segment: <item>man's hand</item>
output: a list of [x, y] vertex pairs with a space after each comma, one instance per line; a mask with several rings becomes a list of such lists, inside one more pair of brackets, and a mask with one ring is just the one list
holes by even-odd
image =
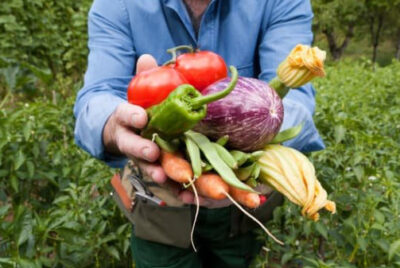
[[[149, 140], [143, 138], [137, 133], [146, 126], [148, 120], [146, 111], [142, 107], [127, 103], [122, 103], [116, 109], [107, 121], [103, 131], [103, 142], [107, 152], [117, 155], [125, 155], [130, 158], [134, 158], [139, 160], [138, 162], [141, 169], [157, 183], [167, 183], [176, 185], [174, 191], [184, 203], [194, 204], [195, 200], [192, 192], [185, 190], [182, 191], [180, 186], [167, 179], [165, 172], [159, 165], [154, 163], [160, 157], [160, 151], [157, 145]], [[137, 74], [144, 71], [157, 67], [157, 61], [150, 55], [145, 55], [140, 56], [137, 62]], [[199, 200], [201, 205], [209, 207], [219, 207], [226, 206], [228, 203], [224, 201], [218, 201], [200, 197]]]
[[[127, 103], [123, 103], [118, 106], [105, 125], [103, 132], [103, 142], [107, 151], [110, 153], [118, 155], [125, 155], [130, 158], [134, 158], [139, 160], [139, 164], [141, 168], [147, 175], [151, 176], [154, 181], [158, 183], [164, 183], [167, 178], [162, 168], [158, 164], [153, 164], [158, 158], [160, 154], [158, 146], [150, 140], [142, 138], [141, 136], [137, 134], [140, 130], [146, 126], [148, 120], [146, 111], [141, 107]], [[157, 63], [153, 57], [149, 55], [143, 55], [138, 59], [137, 66], [137, 73], [139, 73], [157, 67]]]

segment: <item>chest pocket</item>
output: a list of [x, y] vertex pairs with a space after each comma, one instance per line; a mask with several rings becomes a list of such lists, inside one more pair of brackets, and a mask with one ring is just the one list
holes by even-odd
[[244, 65], [240, 66], [237, 67], [237, 68], [239, 75], [239, 76], [250, 77], [254, 77], [254, 64], [252, 63]]

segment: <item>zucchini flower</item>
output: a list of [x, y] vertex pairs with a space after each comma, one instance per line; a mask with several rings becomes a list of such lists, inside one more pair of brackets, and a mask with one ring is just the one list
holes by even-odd
[[312, 48], [308, 46], [299, 44], [292, 50], [288, 56], [279, 66], [277, 70], [277, 77], [270, 82], [271, 86], [278, 91], [278, 93], [281, 97], [285, 96], [290, 88], [297, 88], [309, 82], [316, 77], [321, 77], [325, 76], [324, 63], [326, 56], [326, 52], [316, 47]]
[[307, 157], [301, 153], [293, 149], [279, 145], [268, 145], [264, 150], [264, 154], [258, 161], [261, 167], [260, 177], [261, 181], [271, 186], [284, 195], [292, 202], [302, 207], [302, 215], [307, 217], [315, 221], [319, 220], [319, 215], [318, 211], [323, 208], [333, 213], [337, 212], [335, 203], [327, 199], [327, 193], [322, 187], [316, 177], [314, 167]]

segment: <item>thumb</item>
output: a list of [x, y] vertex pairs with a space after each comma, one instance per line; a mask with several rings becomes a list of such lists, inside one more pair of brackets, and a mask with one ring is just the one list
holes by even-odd
[[158, 65], [154, 57], [149, 54], [143, 54], [138, 58], [136, 68], [136, 72], [137, 74], [154, 68], [158, 66]]

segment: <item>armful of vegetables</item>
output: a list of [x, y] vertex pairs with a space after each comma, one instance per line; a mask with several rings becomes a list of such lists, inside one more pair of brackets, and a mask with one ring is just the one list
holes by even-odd
[[[302, 214], [314, 220], [319, 220], [318, 211], [323, 208], [335, 213], [335, 203], [327, 199], [327, 194], [316, 178], [313, 164], [298, 151], [277, 144], [294, 137], [301, 131], [301, 125], [278, 134], [283, 120], [283, 110], [282, 99], [290, 88], [300, 87], [315, 77], [325, 75], [323, 64], [326, 52], [298, 44], [280, 65], [277, 71], [278, 76], [268, 83], [252, 78], [238, 77], [236, 68], [230, 67], [232, 78], [226, 77], [226, 66], [221, 57], [212, 52], [203, 53], [189, 49], [189, 53], [176, 57], [176, 51], [180, 48], [172, 50], [174, 66], [168, 67], [175, 69], [178, 85], [175, 89], [169, 88], [169, 94], [159, 101], [147, 107], [149, 122], [142, 135], [155, 141], [161, 148], [161, 164], [168, 177], [193, 190], [195, 196], [200, 195], [218, 200], [228, 198], [245, 213], [254, 220], [277, 242], [283, 244], [276, 238], [258, 221], [244, 210], [241, 205], [251, 209], [257, 208], [261, 202], [259, 193], [254, 190], [259, 184], [267, 184], [283, 194], [291, 201], [302, 207]], [[218, 78], [206, 77], [202, 80], [192, 74], [212, 75], [202, 64], [196, 65], [196, 60], [199, 64], [204, 57], [212, 58], [218, 62]], [[135, 99], [135, 88], [130, 87], [127, 92], [131, 99]], [[189, 81], [202, 89], [189, 85], [185, 81]], [[203, 85], [206, 80], [208, 85]]]

